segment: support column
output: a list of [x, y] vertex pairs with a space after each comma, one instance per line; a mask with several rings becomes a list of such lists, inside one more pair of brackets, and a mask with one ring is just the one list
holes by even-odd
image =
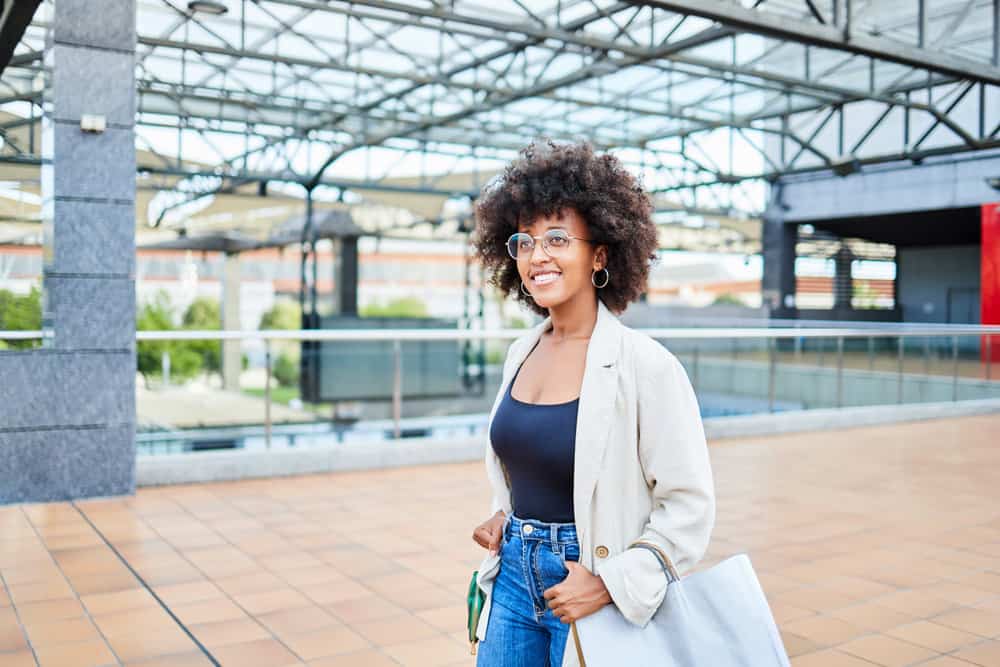
[[336, 315], [343, 314], [342, 303], [343, 268], [342, 253], [342, 240], [339, 238], [330, 238], [332, 269], [331, 313]]
[[[992, 203], [981, 206], [981, 260], [980, 292], [981, 324], [1000, 325], [1000, 203]], [[992, 336], [991, 355], [993, 363], [1000, 362], [1000, 336]], [[986, 362], [986, 347], [984, 338], [981, 348], [982, 361]]]
[[341, 314], [354, 316], [358, 314], [357, 300], [359, 267], [358, 254], [358, 237], [341, 237], [339, 245], [338, 260], [339, 270], [336, 280], [335, 290], [338, 294], [339, 310]]
[[764, 214], [762, 224], [762, 252], [763, 256], [762, 299], [763, 305], [769, 308], [771, 318], [794, 318], [798, 315], [795, 300], [796, 287], [795, 270], [796, 246], [798, 235], [798, 226], [784, 221], [780, 204], [780, 184], [774, 184], [772, 200]]
[[[225, 253], [223, 270], [222, 327], [223, 331], [237, 331], [241, 330], [240, 317], [240, 289], [241, 281], [240, 258], [239, 253]], [[224, 340], [222, 346], [222, 366], [223, 388], [228, 391], [240, 391], [240, 375], [242, 371], [242, 340]]]
[[851, 267], [854, 257], [850, 249], [845, 243], [841, 242], [841, 245], [834, 257], [835, 268], [834, 283], [834, 310], [839, 311], [850, 311], [852, 308], [853, 280]]
[[0, 355], [0, 502], [44, 501], [133, 493], [134, 489], [135, 451], [135, 156], [134, 143], [135, 85], [134, 78], [135, 0], [58, 0], [54, 6], [44, 59], [47, 81], [42, 129], [43, 166], [41, 175], [43, 228], [44, 328], [52, 334], [42, 349]]

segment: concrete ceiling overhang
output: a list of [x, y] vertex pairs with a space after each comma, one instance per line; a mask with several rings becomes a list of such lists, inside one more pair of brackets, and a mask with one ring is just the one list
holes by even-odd
[[902, 247], [915, 247], [965, 245], [978, 245], [981, 238], [981, 212], [979, 206], [938, 210], [932, 210], [870, 216], [844, 218], [830, 221], [810, 221], [811, 226], [840, 236], [863, 239], [872, 242]]

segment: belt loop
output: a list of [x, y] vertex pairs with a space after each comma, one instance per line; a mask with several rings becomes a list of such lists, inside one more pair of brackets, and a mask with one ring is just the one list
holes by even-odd
[[559, 552], [559, 532], [558, 527], [554, 522], [550, 526], [550, 538], [551, 548], [554, 554]]

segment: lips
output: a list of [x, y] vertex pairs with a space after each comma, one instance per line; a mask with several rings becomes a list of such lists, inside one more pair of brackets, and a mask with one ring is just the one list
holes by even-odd
[[561, 273], [555, 272], [542, 272], [532, 276], [531, 280], [534, 285], [541, 286], [549, 285], [561, 278]]

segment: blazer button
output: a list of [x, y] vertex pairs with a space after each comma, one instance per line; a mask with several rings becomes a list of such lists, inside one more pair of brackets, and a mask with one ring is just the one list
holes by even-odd
[[601, 558], [605, 558], [609, 555], [609, 551], [607, 547], [603, 545], [596, 546], [595, 552], [597, 557]]

